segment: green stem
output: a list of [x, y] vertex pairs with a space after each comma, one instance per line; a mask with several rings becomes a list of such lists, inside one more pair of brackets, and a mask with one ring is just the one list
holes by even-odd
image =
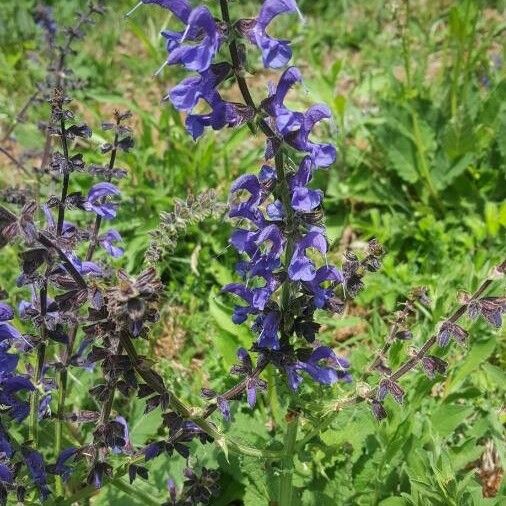
[[293, 497], [293, 483], [294, 457], [296, 453], [296, 442], [300, 415], [296, 412], [290, 411], [287, 415], [287, 428], [284, 440], [284, 456], [281, 461], [281, 465], [279, 491], [279, 506], [291, 506]]
[[46, 328], [45, 319], [47, 311], [47, 277], [49, 270], [49, 265], [39, 292], [40, 310], [40, 315], [42, 320], [40, 326], [40, 342], [37, 351], [37, 357], [35, 369], [35, 376], [34, 378], [35, 388], [32, 393], [30, 399], [29, 424], [29, 430], [30, 438], [33, 442], [35, 447], [37, 446], [38, 438], [38, 415], [39, 393], [40, 382], [42, 378], [46, 351]]
[[151, 388], [161, 395], [167, 395], [169, 399], [169, 406], [184, 417], [190, 419], [205, 432], [214, 438], [216, 444], [226, 452], [230, 451], [233, 453], [259, 458], [276, 460], [282, 457], [283, 452], [275, 450], [264, 449], [260, 449], [243, 443], [224, 435], [215, 425], [200, 416], [195, 416], [195, 410], [188, 406], [173, 393], [166, 388], [159, 375], [153, 371], [141, 361], [128, 335], [123, 333], [120, 337], [121, 343], [128, 355], [136, 371]]
[[276, 426], [282, 425], [283, 421], [283, 413], [277, 392], [276, 377], [276, 370], [272, 364], [267, 367], [267, 382], [268, 388], [267, 393], [268, 401], [270, 409], [271, 416]]
[[[35, 379], [35, 388], [31, 395], [30, 401], [29, 424], [29, 430], [30, 438], [33, 442], [34, 446], [36, 447], [38, 439], [38, 417], [39, 391], [40, 382], [42, 377], [46, 348], [45, 342], [42, 342], [39, 346], [37, 352], [37, 357]], [[45, 328], [43, 323], [41, 329], [41, 338], [45, 338]]]

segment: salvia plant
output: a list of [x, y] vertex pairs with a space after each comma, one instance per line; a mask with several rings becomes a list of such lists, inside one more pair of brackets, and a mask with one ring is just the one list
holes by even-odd
[[[184, 478], [167, 482], [166, 505], [205, 504], [220, 495], [220, 474], [192, 457], [197, 444], [214, 444], [227, 456], [233, 453], [269, 462], [279, 471], [277, 485], [270, 493], [272, 504], [293, 505], [293, 469], [296, 450], [330, 423], [338, 411], [365, 402], [378, 421], [390, 416], [384, 401], [389, 396], [401, 405], [406, 396], [401, 379], [416, 368], [432, 378], [445, 373], [448, 364], [434, 350], [453, 341], [462, 346], [469, 337], [460, 320], [482, 318], [494, 328], [500, 328], [506, 307], [506, 298], [486, 295], [495, 280], [504, 277], [506, 263], [497, 266], [473, 294], [460, 294], [456, 309], [419, 348], [411, 348], [409, 358], [396, 369], [388, 361], [391, 346], [413, 339], [412, 324], [418, 310], [432, 304], [426, 289], [415, 288], [395, 315], [383, 347], [373, 357], [361, 381], [351, 375], [349, 361], [319, 339], [319, 316], [326, 312], [338, 316], [364, 287], [365, 276], [381, 269], [384, 248], [373, 238], [362, 251], [346, 251], [341, 266], [330, 265], [323, 207], [324, 193], [313, 184], [314, 173], [330, 168], [338, 156], [334, 145], [316, 140], [318, 125], [332, 116], [326, 105], [316, 104], [303, 111], [291, 110], [286, 96], [304, 83], [301, 71], [290, 64], [292, 53], [290, 41], [271, 36], [270, 24], [280, 15], [304, 22], [295, 0], [264, 0], [255, 18], [234, 19], [229, 0], [198, 5], [186, 0], [144, 0], [139, 4], [155, 4], [173, 14], [179, 27], [162, 31], [168, 54], [165, 66], [181, 66], [190, 73], [164, 97], [184, 115], [187, 132], [196, 142], [206, 131], [247, 126], [256, 140], [262, 135], [266, 148], [257, 173], [241, 175], [231, 186], [228, 215], [235, 225], [229, 241], [237, 253], [236, 281], [223, 287], [221, 297], [234, 299], [233, 324], [249, 326], [253, 337], [249, 349], [240, 348], [230, 374], [237, 379], [229, 390], [202, 389], [202, 403], [194, 408], [178, 397], [153, 361], [139, 351], [159, 317], [163, 287], [155, 268], [164, 254], [169, 254], [188, 225], [220, 213], [223, 208], [212, 191], [176, 203], [174, 211], [162, 215], [160, 228], [153, 232], [145, 270], [135, 275], [116, 269], [111, 261], [123, 255], [122, 237], [112, 224], [121, 209], [121, 181], [128, 173], [118, 165], [122, 153], [135, 148], [129, 113], [117, 111], [100, 126], [109, 140], [101, 146], [103, 164], [87, 164], [80, 149], [92, 135], [91, 127], [77, 119], [68, 92], [73, 88], [66, 62], [83, 27], [104, 9], [90, 4], [89, 12], [80, 16], [76, 27], [59, 33], [49, 10], [37, 10], [37, 20], [44, 29], [51, 54], [48, 78], [23, 109], [40, 98], [49, 101], [52, 115], [43, 127], [45, 142], [39, 181], [51, 180], [50, 191], [30, 192], [0, 208], [0, 246], [17, 245], [21, 266], [16, 286], [27, 295], [16, 309], [9, 303], [6, 291], [0, 304], [0, 502], [81, 504], [107, 483], [123, 486], [120, 477], [149, 480], [149, 462], [164, 454], [185, 461]], [[286, 432], [282, 443], [259, 448], [229, 435], [228, 424], [234, 424], [234, 403], [245, 403], [254, 410], [261, 395], [279, 380], [287, 386]], [[146, 413], [160, 408], [159, 429], [141, 447], [130, 442], [128, 413], [121, 411], [120, 397], [144, 399]], [[320, 403], [299, 397], [303, 381], [328, 386], [339, 382], [356, 384], [347, 396]], [[263, 98], [255, 100], [248, 85], [258, 58], [265, 68], [280, 73]], [[68, 403], [69, 381], [94, 372], [97, 379], [82, 407]], [[40, 432], [54, 431], [54, 446], [49, 453], [39, 447]], [[300, 421], [319, 420], [302, 441], [298, 438]], [[225, 98], [227, 90], [236, 85], [243, 101], [233, 103]], [[74, 190], [74, 181], [87, 184], [87, 191]], [[143, 496], [142, 504], [157, 504], [151, 497]], [[77, 444], [67, 445], [67, 431]], [[6, 139], [16, 126], [8, 126]], [[76, 427], [89, 427], [81, 433]]]

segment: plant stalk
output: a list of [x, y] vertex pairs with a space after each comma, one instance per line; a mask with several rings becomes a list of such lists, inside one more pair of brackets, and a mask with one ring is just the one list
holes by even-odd
[[297, 448], [296, 444], [299, 420], [300, 416], [298, 412], [293, 411], [289, 411], [286, 417], [287, 425], [284, 441], [284, 455], [281, 461], [281, 465], [279, 489], [279, 506], [291, 506], [293, 498], [293, 482], [294, 460]]

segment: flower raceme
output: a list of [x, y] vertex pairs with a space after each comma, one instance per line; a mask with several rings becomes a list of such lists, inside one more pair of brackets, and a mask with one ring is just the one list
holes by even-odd
[[[243, 258], [235, 268], [243, 283], [230, 283], [222, 289], [239, 300], [233, 311], [233, 320], [237, 325], [251, 320], [251, 327], [257, 335], [254, 350], [259, 353], [259, 359], [266, 355], [285, 373], [290, 387], [297, 390], [304, 374], [322, 384], [331, 384], [338, 380], [349, 380], [347, 360], [338, 358], [330, 348], [317, 344], [316, 337], [319, 326], [312, 320], [316, 309], [336, 310], [342, 307], [336, 303], [335, 291], [344, 283], [344, 275], [336, 268], [328, 264], [326, 256], [328, 248], [322, 210], [323, 191], [310, 187], [315, 170], [329, 167], [336, 161], [336, 148], [330, 144], [315, 142], [312, 137], [316, 124], [331, 117], [329, 109], [323, 105], [313, 105], [304, 112], [291, 110], [285, 103], [288, 92], [303, 80], [300, 70], [292, 66], [283, 71], [276, 86], [271, 86], [269, 94], [256, 107], [250, 96], [244, 96], [245, 104], [227, 101], [220, 89], [226, 81], [243, 79], [244, 70], [248, 65], [248, 47], [259, 48], [263, 67], [277, 69], [286, 66], [292, 56], [290, 41], [277, 39], [271, 33], [271, 24], [278, 16], [297, 14], [302, 17], [295, 0], [265, 0], [255, 18], [230, 21], [227, 2], [221, 2], [222, 20], [215, 19], [208, 7], [184, 0], [142, 1], [143, 4], [154, 3], [170, 11], [182, 26], [180, 31], [164, 30], [161, 35], [165, 38], [168, 54], [166, 65], [180, 65], [195, 73], [185, 78], [167, 93], [166, 97], [176, 109], [186, 113], [186, 128], [195, 141], [210, 127], [216, 131], [224, 128], [257, 123], [266, 134], [265, 161], [258, 174], [243, 174], [232, 184], [229, 216], [240, 224], [230, 237], [230, 243]], [[229, 417], [228, 404], [216, 394], [221, 411]], [[222, 57], [221, 49], [229, 45], [231, 58]], [[201, 113], [203, 104], [209, 112]], [[247, 396], [253, 400], [253, 389]], [[307, 353], [308, 342], [313, 351]], [[298, 160], [295, 170], [292, 160]]]
[[[114, 228], [100, 232], [101, 219], [110, 220], [116, 216], [118, 203], [110, 199], [119, 197], [120, 191], [110, 180], [125, 176], [124, 170], [115, 168], [110, 160], [107, 167], [85, 166], [80, 154], [71, 156], [71, 140], [77, 136], [88, 137], [92, 134], [87, 126], [65, 125], [66, 120], [73, 118], [73, 112], [65, 108], [69, 100], [56, 88], [52, 101], [53, 132], [61, 141], [65, 153], [53, 152], [51, 166], [67, 167], [54, 173], [63, 179], [62, 198], [52, 197], [39, 207], [34, 201], [26, 203], [18, 216], [0, 205], [0, 248], [13, 241], [20, 243], [21, 273], [16, 280], [19, 287], [30, 286], [31, 300], [21, 300], [17, 313], [24, 325], [38, 330], [38, 335], [24, 334], [14, 326], [15, 310], [5, 302], [0, 302], [0, 402], [3, 407], [0, 428], [0, 504], [5, 504], [8, 491], [16, 491], [21, 502], [26, 486], [24, 475], [28, 476], [44, 501], [50, 494], [47, 473], [60, 476], [65, 482], [74, 470], [69, 464], [101, 449], [103, 459], [107, 451], [127, 451], [129, 445], [126, 421], [120, 416], [120, 422], [110, 420], [107, 412], [94, 434], [94, 441], [86, 450], [75, 448], [58, 449], [54, 464], [47, 464], [37, 447], [37, 427], [58, 410], [50, 409], [55, 390], [61, 387], [54, 372], [64, 373], [69, 366], [88, 368], [103, 359], [104, 376], [110, 381], [110, 372], [128, 368], [120, 355], [97, 357], [98, 342], [108, 339], [117, 331], [108, 319], [107, 304], [118, 314], [117, 327], [135, 337], [142, 332], [147, 322], [156, 320], [156, 312], [151, 309], [153, 278], [139, 278], [129, 286], [125, 280], [121, 288], [106, 291], [102, 288], [113, 280], [112, 271], [104, 266], [104, 260], [92, 261], [94, 246], [101, 246], [107, 255], [114, 258], [122, 255], [121, 236]], [[114, 144], [107, 144], [103, 152], [112, 151], [111, 160], [115, 160], [117, 150], [128, 150], [132, 143], [128, 127], [119, 124], [130, 115], [115, 112], [116, 124], [105, 123], [104, 130], [114, 128], [116, 132]], [[78, 192], [69, 194], [70, 175], [76, 170], [85, 171], [100, 179], [85, 196]], [[65, 209], [79, 209], [89, 211], [95, 221], [94, 226], [81, 228], [65, 219]], [[11, 425], [28, 422], [30, 437], [21, 445], [9, 433]], [[57, 363], [47, 362], [46, 350], [52, 343], [57, 347]], [[96, 461], [92, 466], [91, 476], [96, 483], [100, 472], [108, 464]], [[83, 325], [84, 337], [75, 353], [73, 347], [79, 325]], [[35, 368], [20, 357], [35, 351], [37, 356]], [[59, 417], [65, 418], [65, 402], [58, 409]], [[87, 421], [95, 421], [99, 418], [93, 414]], [[79, 167], [69, 162], [80, 159]], [[122, 433], [116, 438], [114, 430]], [[69, 357], [63, 359], [64, 351]]]

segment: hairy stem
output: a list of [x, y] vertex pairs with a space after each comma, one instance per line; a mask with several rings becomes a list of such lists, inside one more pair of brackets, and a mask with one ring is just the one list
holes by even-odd
[[188, 406], [173, 393], [167, 389], [158, 374], [154, 373], [154, 371], [140, 359], [130, 338], [127, 334], [122, 333], [120, 337], [121, 342], [131, 361], [133, 366], [141, 378], [155, 391], [161, 395], [167, 396], [169, 400], [169, 406], [184, 417], [190, 419], [205, 432], [215, 439], [215, 441], [220, 447], [235, 453], [259, 458], [272, 459], [279, 459], [283, 454], [283, 452], [265, 449], [259, 449], [248, 445], [224, 435], [218, 428], [201, 416], [195, 416], [195, 410]]
[[[65, 209], [65, 203], [68, 193], [70, 177], [70, 172], [66, 172], [64, 175], [61, 196], [58, 208], [57, 231], [57, 236], [60, 236], [62, 233], [64, 221]], [[65, 122], [63, 115], [63, 110], [61, 111], [60, 126], [60, 134], [63, 151], [66, 164], [66, 171], [70, 171], [70, 166], [68, 146]]]
[[279, 489], [279, 506], [291, 506], [293, 497], [293, 481], [294, 459], [296, 451], [296, 445], [298, 426], [300, 416], [299, 413], [290, 410], [286, 416], [287, 426], [284, 442], [284, 455], [281, 461], [281, 465]]
[[[258, 109], [252, 97], [244, 75], [244, 70], [239, 53], [238, 47], [234, 36], [232, 36], [229, 45], [229, 50], [236, 79], [239, 88], [245, 102], [249, 106], [257, 113]], [[233, 30], [228, 7], [228, 0], [220, 0], [220, 6], [222, 18], [229, 28], [231, 34]], [[267, 137], [272, 138], [277, 137], [274, 131], [273, 131], [264, 119], [260, 119], [258, 123], [262, 131]]]
[[29, 426], [29, 432], [31, 440], [33, 441], [35, 446], [37, 446], [38, 438], [38, 418], [39, 396], [39, 390], [43, 372], [46, 350], [46, 329], [45, 318], [47, 311], [47, 272], [39, 292], [41, 324], [40, 325], [40, 342], [37, 349], [37, 355], [34, 380], [35, 388], [30, 397]]

